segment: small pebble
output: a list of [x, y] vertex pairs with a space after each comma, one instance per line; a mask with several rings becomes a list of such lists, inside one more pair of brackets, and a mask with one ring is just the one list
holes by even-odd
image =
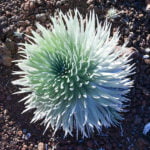
[[150, 65], [150, 59], [144, 59], [144, 62], [149, 65]]
[[12, 62], [12, 58], [8, 56], [3, 56], [2, 61], [4, 65], [9, 67], [10, 65], [11, 67]]
[[78, 143], [83, 143], [85, 141], [83, 140], [79, 140]]
[[34, 1], [31, 1], [29, 4], [29, 6], [31, 10], [35, 9], [36, 6]]
[[61, 6], [62, 2], [61, 4], [61, 1], [57, 1], [56, 4], [57, 7]]
[[27, 131], [27, 129], [23, 129], [23, 133], [26, 133]]
[[38, 145], [38, 150], [45, 150], [44, 143], [42, 142], [41, 141]]
[[14, 51], [16, 47], [15, 45], [16, 45], [14, 41], [8, 38], [7, 38], [5, 43], [7, 47], [10, 51]]
[[148, 59], [149, 57], [149, 55], [143, 55], [143, 59]]
[[27, 148], [27, 145], [23, 145], [22, 149], [20, 150], [27, 150], [28, 146]]
[[146, 48], [145, 51], [146, 53], [150, 53], [150, 48]]
[[23, 35], [23, 33], [18, 32], [14, 32], [14, 36], [18, 37], [18, 38], [22, 39]]
[[89, 5], [94, 3], [94, 0], [88, 0], [87, 3]]
[[23, 132], [21, 130], [16, 133], [20, 136], [22, 136]]
[[139, 14], [139, 16], [141, 19], [144, 15], [145, 14]]
[[7, 115], [8, 114], [8, 110], [6, 108], [4, 111], [4, 115]]
[[37, 14], [36, 17], [37, 20], [43, 22], [45, 22], [47, 18], [45, 13], [40, 13], [42, 14]]
[[43, 0], [36, 0], [36, 1], [40, 6], [43, 2]]
[[31, 133], [27, 133], [26, 135], [28, 138], [29, 139], [31, 137]]

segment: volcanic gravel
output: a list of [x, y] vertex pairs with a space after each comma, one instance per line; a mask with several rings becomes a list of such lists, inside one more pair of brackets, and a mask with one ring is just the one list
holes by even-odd
[[[150, 138], [142, 134], [144, 126], [146, 123], [150, 122], [150, 16], [149, 12], [145, 10], [147, 7], [144, 0], [69, 0], [0, 0], [0, 150], [76, 150], [150, 150]], [[44, 127], [40, 125], [40, 122], [35, 124], [30, 124], [33, 112], [22, 114], [21, 113], [24, 109], [24, 104], [17, 102], [25, 95], [11, 95], [19, 89], [10, 82], [18, 77], [12, 75], [12, 71], [19, 69], [11, 61], [20, 58], [19, 54], [17, 54], [18, 50], [18, 43], [27, 41], [25, 34], [31, 35], [31, 29], [37, 30], [35, 25], [36, 21], [49, 28], [51, 24], [50, 20], [50, 16], [56, 15], [58, 11], [61, 10], [65, 13], [70, 9], [78, 8], [81, 13], [85, 16], [85, 14], [94, 9], [97, 14], [100, 21], [104, 20], [108, 9], [115, 7], [118, 10], [119, 14], [118, 18], [109, 20], [112, 24], [112, 34], [119, 26], [121, 37], [119, 43], [121, 45], [127, 40], [129, 41], [128, 46], [133, 48], [135, 52], [133, 56], [133, 61], [136, 65], [135, 76], [134, 74], [131, 78], [135, 80], [134, 86], [128, 96], [131, 100], [128, 107], [128, 111], [123, 114], [124, 119], [119, 127], [112, 127], [108, 129], [104, 129], [101, 134], [94, 133], [91, 138], [82, 140], [80, 137], [78, 140], [72, 137], [63, 138], [63, 131], [60, 130], [53, 138], [51, 128], [44, 136], [43, 133]]]

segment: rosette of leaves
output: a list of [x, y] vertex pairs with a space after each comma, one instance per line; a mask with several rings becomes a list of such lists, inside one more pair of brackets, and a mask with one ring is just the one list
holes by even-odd
[[28, 43], [20, 44], [24, 46], [20, 52], [24, 58], [20, 60], [16, 60], [17, 64], [22, 71], [17, 71], [13, 74], [18, 74], [22, 77], [12, 83], [22, 86], [18, 93], [29, 93], [26, 97], [21, 100], [25, 101], [26, 111], [35, 109], [32, 123], [42, 119], [46, 130], [50, 127], [54, 128], [54, 133], [61, 128], [65, 131], [65, 136], [69, 134], [72, 135], [73, 130], [75, 130], [78, 138], [78, 132], [84, 137], [89, 137], [94, 130], [101, 131], [102, 126], [107, 127], [118, 124], [119, 120], [124, 119], [120, 114], [125, 106], [124, 103], [128, 101], [126, 95], [130, 90], [131, 85], [132, 87], [132, 82], [129, 77], [132, 74], [133, 66], [128, 63], [132, 60], [129, 59], [130, 55], [125, 48], [125, 44], [119, 48], [121, 49], [116, 51], [116, 45], [118, 44], [119, 36], [118, 30], [111, 38], [110, 34], [111, 25], [107, 22], [100, 24], [94, 12], [92, 13], [84, 19], [80, 13], [76, 9], [73, 16], [70, 10], [66, 15], [59, 11], [58, 19], [51, 17], [52, 23], [52, 29], [47, 29], [39, 24], [36, 25], [41, 34], [32, 31], [33, 36], [28, 36], [30, 39]]
[[111, 8], [107, 11], [106, 18], [112, 20], [119, 17], [119, 14], [115, 8]]

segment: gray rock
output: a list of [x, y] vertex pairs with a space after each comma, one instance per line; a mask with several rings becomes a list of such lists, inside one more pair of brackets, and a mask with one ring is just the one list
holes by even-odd
[[56, 2], [56, 6], [58, 7], [66, 3], [68, 3], [68, 0], [61, 0]]
[[15, 42], [8, 38], [7, 38], [5, 43], [8, 49], [12, 51], [15, 49]]
[[7, 17], [5, 16], [0, 16], [0, 22], [7, 20]]
[[40, 13], [42, 14], [37, 14], [36, 17], [37, 20], [41, 22], [45, 22], [47, 18], [46, 14], [44, 13]]

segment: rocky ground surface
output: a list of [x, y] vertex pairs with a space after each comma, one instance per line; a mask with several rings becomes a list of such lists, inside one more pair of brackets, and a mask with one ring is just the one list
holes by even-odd
[[[149, 6], [142, 0], [67, 0], [0, 0], [0, 150], [76, 150], [150, 150], [150, 140], [142, 134], [144, 126], [146, 123], [150, 122], [150, 23]], [[121, 123], [120, 127], [114, 127], [107, 129], [103, 129], [103, 133], [99, 135], [95, 133], [92, 138], [82, 140], [69, 137], [63, 140], [63, 132], [61, 131], [54, 137], [52, 137], [51, 130], [43, 136], [42, 132], [44, 128], [38, 124], [29, 124], [32, 117], [32, 111], [22, 115], [21, 113], [24, 108], [24, 103], [17, 103], [24, 95], [12, 95], [12, 93], [17, 91], [18, 87], [13, 86], [10, 82], [17, 77], [12, 76], [12, 70], [16, 70], [18, 69], [11, 60], [19, 59], [18, 50], [18, 43], [26, 41], [25, 34], [31, 34], [31, 29], [36, 30], [35, 22], [39, 22], [45, 26], [50, 28], [50, 16], [56, 14], [59, 9], [66, 13], [70, 9], [78, 8], [83, 15], [94, 9], [100, 20], [105, 20], [108, 9], [115, 7], [120, 15], [113, 19], [109, 19], [112, 23], [112, 33], [119, 27], [121, 36], [119, 44], [123, 44], [124, 40], [129, 40], [128, 47], [132, 47], [135, 49], [134, 60], [136, 64], [136, 74], [131, 77], [135, 80], [134, 86], [129, 95], [131, 101], [128, 109], [129, 111], [123, 114], [125, 119]]]

